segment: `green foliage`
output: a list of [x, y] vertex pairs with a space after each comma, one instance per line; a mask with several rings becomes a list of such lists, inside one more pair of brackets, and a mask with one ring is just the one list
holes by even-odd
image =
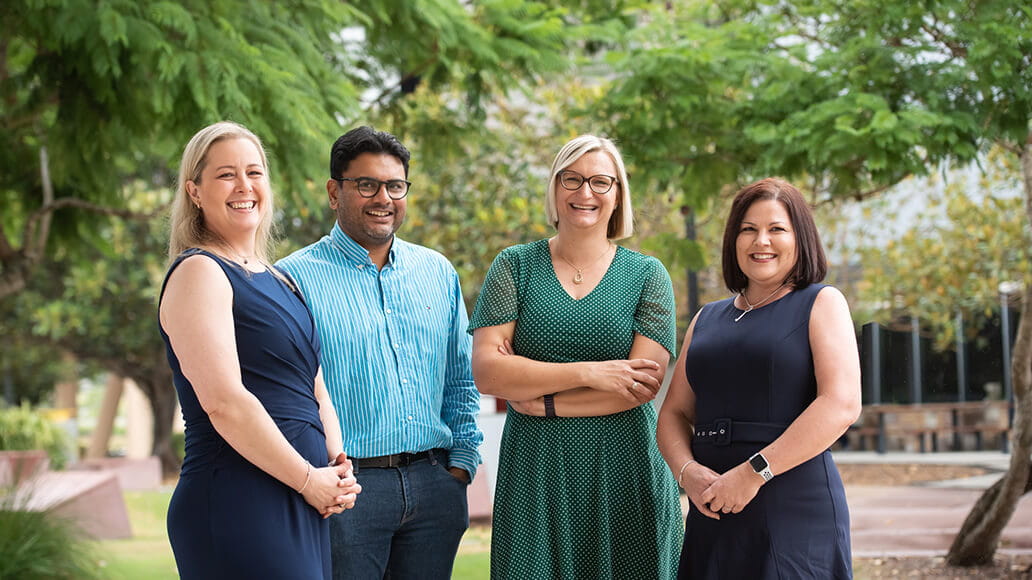
[[[962, 171], [950, 173], [954, 181], [944, 187], [944, 191], [915, 223], [895, 239], [884, 239], [882, 227], [875, 227], [859, 249], [859, 261], [865, 265], [860, 297], [874, 319], [889, 324], [899, 317], [918, 316], [924, 328], [933, 334], [937, 348], [948, 349], [954, 346], [956, 331], [955, 318], [958, 313], [963, 315], [969, 339], [987, 322], [998, 315], [1000, 305], [999, 284], [1009, 280], [1032, 284], [1032, 239], [1022, 209], [1023, 200], [1013, 193], [1020, 187], [1015, 169], [1008, 164], [1009, 159], [997, 152], [987, 160], [987, 172], [972, 188]], [[913, 188], [930, 192], [936, 190], [937, 178], [909, 183]], [[873, 224], [888, 218], [875, 213], [869, 218]], [[875, 211], [893, 212], [894, 207]]]
[[[0, 450], [10, 451], [45, 450], [50, 458], [51, 468], [61, 469], [64, 465], [67, 446], [66, 435], [63, 431], [26, 403], [16, 407], [0, 408]], [[5, 577], [0, 573], [0, 578]]]
[[11, 404], [25, 402], [35, 405], [44, 401], [52, 391], [55, 384], [71, 371], [52, 346], [41, 344], [27, 329], [32, 325], [24, 311], [18, 308], [19, 300], [15, 297], [0, 303], [0, 333], [4, 338], [4, 347], [0, 351], [0, 399], [5, 395], [8, 388], [11, 398], [7, 402]]
[[[0, 90], [5, 102], [0, 118], [7, 129], [0, 138], [0, 196], [22, 210], [6, 213], [5, 227], [18, 227], [26, 212], [38, 206], [41, 195], [39, 148], [47, 145], [56, 195], [77, 197], [118, 207], [124, 204], [122, 185], [129, 176], [142, 175], [176, 157], [189, 135], [207, 123], [227, 118], [245, 123], [267, 141], [289, 191], [302, 191], [325, 141], [337, 127], [335, 115], [351, 113], [357, 97], [352, 83], [340, 82], [328, 57], [334, 50], [332, 34], [355, 21], [357, 10], [346, 5], [320, 0], [287, 4], [262, 2], [168, 2], [163, 0], [95, 2], [80, 0], [39, 1], [15, 0], [0, 7], [0, 37], [5, 38], [5, 58], [0, 60]], [[57, 232], [67, 236], [78, 233], [75, 211], [58, 213]]]
[[1026, 57], [1032, 50], [1032, 10], [1023, 2], [997, 1], [972, 4], [958, 0], [919, 4], [878, 1], [810, 0], [788, 3], [773, 1], [683, 2], [651, 7], [641, 15], [644, 25], [632, 32], [625, 50], [611, 51], [609, 58], [618, 74], [598, 111], [618, 135], [631, 141], [639, 166], [653, 179], [682, 188], [686, 204], [700, 209], [724, 188], [770, 174], [800, 180], [813, 176], [812, 185], [821, 198], [860, 195], [898, 182], [909, 175], [925, 175], [944, 161], [970, 161], [993, 140], [1023, 143], [1032, 106], [1032, 65]]
[[62, 518], [51, 512], [20, 511], [9, 505], [0, 505], [0, 578], [35, 580], [84, 580], [104, 578], [93, 555], [92, 544], [79, 529], [76, 523]]
[[698, 1], [649, 6], [640, 16], [644, 25], [630, 32], [625, 49], [609, 51], [606, 58], [617, 74], [611, 88], [602, 94], [594, 112], [622, 143], [639, 187], [646, 185], [663, 192], [670, 185], [681, 193], [681, 203], [700, 210], [725, 187], [745, 177], [749, 162], [756, 158], [755, 144], [744, 138], [753, 80], [761, 76], [760, 72], [772, 66], [766, 50], [767, 39], [758, 23], [724, 18], [719, 13], [722, 8]]

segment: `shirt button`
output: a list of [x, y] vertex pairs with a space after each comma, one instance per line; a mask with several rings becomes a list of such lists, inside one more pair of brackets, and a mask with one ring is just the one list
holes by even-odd
[[402, 384], [406, 384], [408, 383], [407, 379], [402, 379], [401, 382]]
[[357, 265], [357, 268], [360, 269], [362, 269], [366, 266], [359, 264], [361, 265]]
[[387, 308], [386, 310], [385, 308], [385, 313], [389, 314], [393, 311], [389, 308]]
[[406, 418], [410, 421], [414, 420], [413, 419], [413, 416], [410, 415]]

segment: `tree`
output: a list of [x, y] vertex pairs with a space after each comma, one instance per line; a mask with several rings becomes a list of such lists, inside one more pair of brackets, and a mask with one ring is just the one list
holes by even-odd
[[19, 296], [32, 314], [34, 334], [59, 347], [110, 372], [132, 379], [148, 399], [153, 416], [153, 454], [160, 457], [164, 473], [171, 475], [178, 471], [179, 459], [172, 446], [171, 434], [177, 396], [172, 387], [172, 374], [166, 359], [165, 347], [157, 331], [156, 297], [164, 272], [164, 233], [158, 224], [133, 221], [115, 221], [102, 237], [103, 244], [92, 243], [80, 250], [78, 258], [54, 256], [38, 269], [31, 281], [32, 291]]
[[976, 178], [971, 171], [949, 171], [946, 184], [937, 176], [911, 181], [895, 195], [895, 203], [904, 190], [923, 191], [930, 203], [925, 212], [897, 237], [886, 237], [886, 224], [897, 209], [880, 200], [864, 216], [872, 226], [863, 234], [866, 238], [857, 249], [857, 259], [864, 269], [860, 291], [862, 303], [879, 306], [868, 314], [883, 324], [915, 315], [935, 339], [936, 349], [945, 350], [954, 348], [957, 328], [956, 317], [961, 314], [969, 338], [995, 315], [1000, 306], [999, 286], [1002, 282], [1019, 281], [1032, 282], [1032, 241], [1022, 209], [1022, 199], [1014, 194], [1020, 190], [1019, 171], [1003, 151], [995, 150], [982, 162], [985, 173]]
[[170, 182], [168, 168], [188, 136], [205, 124], [225, 118], [242, 121], [266, 139], [288, 186], [286, 191], [302, 191], [323, 143], [334, 131], [336, 115], [353, 111], [354, 85], [340, 81], [326, 55], [334, 52], [333, 34], [358, 17], [356, 8], [327, 1], [293, 3], [235, 2], [112, 1], [100, 4], [84, 0], [41, 2], [18, 0], [0, 6], [0, 127], [0, 200], [7, 210], [0, 220], [0, 299], [23, 288], [32, 270], [45, 259], [50, 239], [59, 245], [92, 232], [82, 212], [56, 210], [78, 208], [126, 217], [125, 183], [139, 176], [162, 187]]
[[[1015, 0], [945, 0], [928, 3], [852, 2], [844, 0], [728, 1], [708, 5], [689, 3], [646, 16], [654, 33], [641, 33], [635, 46], [619, 61], [621, 74], [611, 93], [622, 96], [607, 112], [611, 120], [638, 133], [641, 140], [662, 155], [657, 175], [690, 176], [710, 188], [710, 195], [739, 180], [775, 174], [801, 182], [815, 201], [875, 196], [910, 175], [925, 175], [945, 163], [966, 164], [994, 144], [1020, 161], [1027, 219], [1032, 220], [1032, 131], [1032, 6]], [[990, 561], [1001, 533], [1029, 479], [1032, 447], [1032, 285], [1026, 285], [1013, 360], [1015, 411], [1010, 470], [976, 505], [950, 550], [949, 563], [970, 566]]]
[[[975, 3], [947, 1], [919, 5], [885, 2], [857, 3], [817, 0], [779, 6], [780, 15], [794, 23], [794, 31], [820, 49], [813, 61], [815, 75], [838, 91], [828, 106], [837, 113], [825, 121], [834, 121], [835, 143], [852, 144], [862, 171], [845, 166], [833, 179], [847, 185], [854, 175], [875, 191], [898, 180], [897, 176], [928, 173], [944, 160], [962, 164], [994, 145], [1014, 156], [1021, 166], [1026, 219], [1032, 221], [1032, 65], [1032, 8], [1023, 2], [996, 0]], [[954, 565], [977, 565], [991, 562], [1002, 530], [1013, 514], [1018, 498], [1027, 490], [1032, 465], [1032, 284], [1026, 284], [1016, 344], [1013, 351], [1014, 415], [1011, 462], [1008, 472], [978, 500], [952, 545], [946, 561]], [[824, 106], [804, 108], [794, 123], [773, 125], [770, 159], [787, 156], [789, 168], [804, 168], [836, 146], [814, 149], [819, 143], [807, 138], [822, 127], [812, 121]], [[853, 104], [852, 110], [841, 110], [833, 105]]]
[[[278, 3], [253, 0], [161, 1], [14, 0], [0, 4], [0, 158], [0, 299], [6, 303], [32, 283], [37, 296], [57, 297], [36, 306], [34, 324], [41, 336], [138, 380], [155, 409], [155, 451], [171, 469], [167, 432], [171, 417], [171, 382], [156, 378], [165, 357], [153, 348], [153, 314], [157, 289], [153, 266], [163, 261], [157, 215], [163, 213], [178, 156], [187, 138], [203, 125], [225, 118], [242, 122], [263, 138], [270, 153], [273, 182], [285, 203], [281, 206], [293, 232], [323, 203], [319, 187], [329, 147], [347, 122], [362, 116], [362, 97], [372, 90], [381, 92], [372, 109], [387, 108], [408, 85], [391, 85], [390, 76], [414, 73], [430, 91], [457, 86], [474, 109], [498, 89], [512, 87], [561, 61], [556, 55], [566, 41], [557, 12], [543, 3], [519, 0], [489, 0], [472, 5], [449, 0], [427, 0], [403, 5], [386, 0], [356, 5], [323, 0]], [[124, 236], [120, 228], [132, 230], [146, 242], [119, 247], [125, 254], [113, 253], [111, 235]], [[162, 191], [155, 204], [133, 204], [140, 191]], [[350, 45], [344, 39], [358, 30], [369, 40]], [[97, 218], [96, 214], [142, 221], [135, 225]], [[126, 304], [115, 310], [117, 291], [126, 291]], [[149, 264], [145, 277], [130, 267]]]

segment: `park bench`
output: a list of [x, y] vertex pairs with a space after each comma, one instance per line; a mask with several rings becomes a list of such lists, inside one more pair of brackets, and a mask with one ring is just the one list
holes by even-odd
[[1000, 449], [1006, 450], [1010, 418], [1010, 404], [1006, 401], [978, 401], [970, 402], [904, 404], [877, 404], [865, 405], [859, 419], [847, 432], [845, 442], [848, 448], [862, 450], [873, 449], [883, 454], [889, 448], [924, 452], [947, 450], [964, 450], [971, 439], [975, 450], [982, 450], [989, 441], [997, 442]]

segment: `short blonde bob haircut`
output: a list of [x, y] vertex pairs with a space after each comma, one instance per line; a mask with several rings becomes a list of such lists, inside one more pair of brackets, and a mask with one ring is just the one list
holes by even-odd
[[[223, 239], [207, 227], [202, 211], [190, 200], [186, 186], [187, 181], [199, 182], [208, 159], [208, 152], [214, 144], [227, 139], [248, 139], [257, 147], [268, 180], [269, 171], [266, 153], [258, 137], [244, 126], [233, 122], [223, 121], [204, 127], [194, 135], [185, 147], [180, 166], [177, 185], [171, 209], [169, 255], [170, 263], [185, 250], [196, 247], [227, 248]], [[255, 248], [256, 258], [265, 263], [269, 263], [274, 207], [274, 197], [271, 187], [267, 187], [263, 216], [255, 235]]]
[[593, 135], [581, 135], [568, 142], [556, 155], [551, 168], [546, 200], [546, 215], [549, 222], [554, 228], [558, 229], [558, 214], [556, 201], [558, 174], [588, 153], [602, 151], [610, 156], [617, 169], [617, 181], [613, 186], [619, 189], [619, 197], [607, 227], [607, 239], [616, 240], [627, 238], [633, 235], [633, 215], [629, 183], [622, 158], [617, 148], [611, 140]]

